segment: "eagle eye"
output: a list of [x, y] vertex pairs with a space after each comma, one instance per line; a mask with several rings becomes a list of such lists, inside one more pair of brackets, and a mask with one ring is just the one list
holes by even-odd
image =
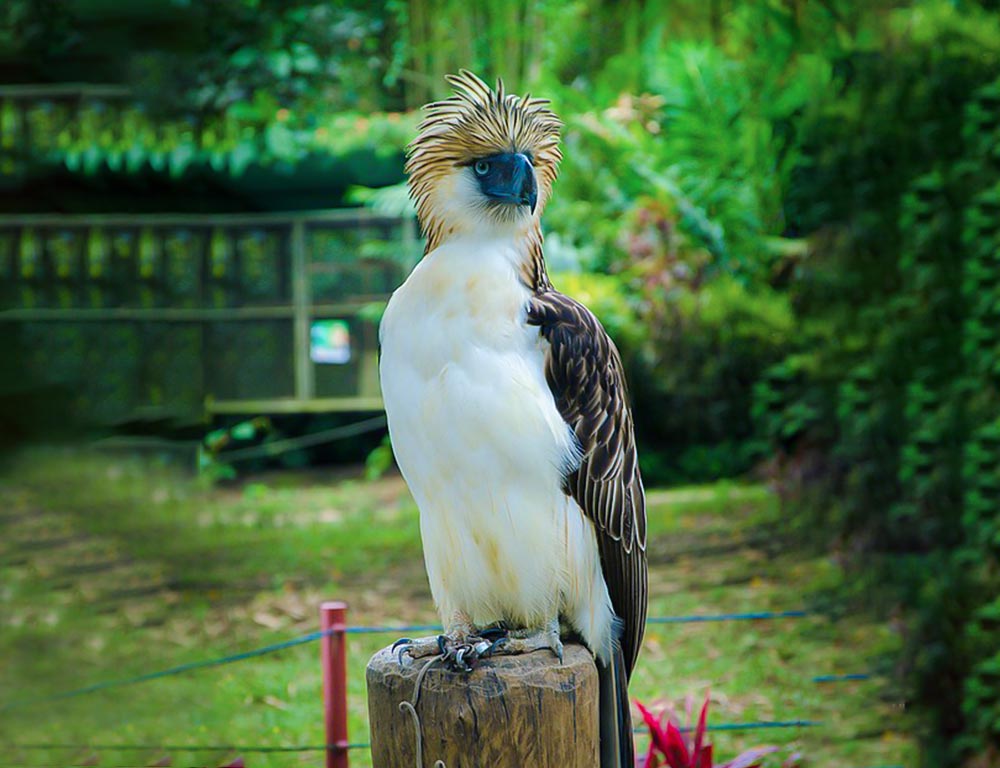
[[487, 160], [480, 159], [475, 162], [474, 167], [474, 171], [476, 175], [481, 177], [486, 175], [490, 169], [490, 164]]

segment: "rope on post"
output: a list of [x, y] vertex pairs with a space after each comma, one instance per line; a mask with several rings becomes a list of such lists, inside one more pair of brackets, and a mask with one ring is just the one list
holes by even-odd
[[[401, 700], [398, 706], [400, 711], [409, 713], [413, 720], [415, 732], [415, 744], [416, 768], [423, 768], [422, 725], [416, 709], [419, 698], [422, 682], [427, 672], [433, 664], [443, 658], [443, 654], [429, 659], [419, 672], [415, 681], [413, 695], [411, 701]], [[433, 768], [447, 768], [443, 761], [436, 760]]]

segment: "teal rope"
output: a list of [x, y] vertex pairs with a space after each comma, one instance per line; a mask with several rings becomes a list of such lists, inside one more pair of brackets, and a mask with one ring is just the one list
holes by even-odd
[[[792, 720], [790, 721], [765, 721], [742, 723], [726, 723], [706, 726], [708, 731], [734, 731], [767, 729], [794, 728], [816, 727], [822, 725], [822, 721], [800, 720]], [[692, 730], [691, 728], [683, 728], [680, 730]]]
[[29, 743], [12, 745], [14, 749], [35, 750], [75, 750], [84, 749], [114, 751], [152, 751], [159, 750], [171, 752], [201, 752], [218, 751], [233, 752], [280, 753], [311, 752], [346, 749], [361, 749], [370, 748], [370, 742], [347, 743], [344, 747], [333, 745], [272, 746], [256, 745], [193, 745], [171, 744], [103, 744]]
[[870, 679], [872, 675], [868, 673], [849, 673], [845, 674], [838, 674], [822, 675], [812, 678], [812, 682], [819, 683], [843, 682], [854, 681], [861, 681]]
[[[732, 621], [749, 621], [806, 618], [809, 614], [805, 610], [789, 610], [777, 612], [756, 612], [700, 615], [699, 614], [674, 616], [652, 617], [647, 619], [647, 625], [715, 622]], [[383, 634], [413, 632], [440, 632], [443, 628], [438, 624], [418, 624], [420, 625], [382, 626], [351, 626], [345, 630], [347, 634]]]
[[[727, 723], [708, 725], [706, 731], [726, 732], [767, 729], [800, 728], [817, 727], [823, 725], [822, 721], [804, 720], [792, 720], [788, 721], [753, 721], [745, 723]], [[644, 727], [636, 727], [632, 730], [637, 734], [643, 734], [648, 733], [648, 729]], [[683, 725], [679, 730], [683, 732], [693, 732], [695, 728]]]
[[776, 612], [759, 612], [701, 615], [655, 617], [647, 619], [647, 624], [660, 624], [693, 623], [725, 621], [768, 620], [793, 618], [805, 618], [809, 614], [803, 610], [788, 610]]
[[[334, 632], [330, 630], [312, 632], [293, 639], [218, 658], [192, 662], [128, 678], [106, 681], [52, 695], [7, 703], [0, 707], [0, 713], [41, 703], [59, 701], [202, 669], [216, 667], [249, 659], [309, 643]], [[724, 614], [654, 617], [648, 619], [646, 624], [665, 624], [778, 619], [807, 617], [807, 611], [795, 611], [739, 613]], [[387, 626], [356, 626], [345, 628], [345, 633], [352, 634], [399, 633], [411, 631], [441, 631], [440, 625], [406, 625], [397, 627]]]
[[106, 681], [52, 695], [8, 703], [0, 707], [1, 712], [40, 703], [58, 701], [180, 674], [195, 670], [220, 666], [261, 656], [312, 642], [333, 633], [334, 630], [312, 632], [297, 638], [218, 658], [186, 663], [169, 668], [128, 678]]

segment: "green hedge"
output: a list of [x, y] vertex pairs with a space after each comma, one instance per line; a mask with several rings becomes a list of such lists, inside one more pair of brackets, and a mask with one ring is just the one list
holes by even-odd
[[904, 667], [911, 672], [912, 699], [926, 716], [926, 765], [954, 766], [1000, 754], [1000, 520], [1000, 154], [1000, 80], [994, 80], [1000, 47], [1000, 24], [986, 13], [962, 17], [940, 6], [886, 50], [854, 55], [840, 64], [844, 85], [809, 126], [788, 206], [796, 226], [813, 234], [811, 251], [797, 268], [789, 289], [802, 337], [795, 353], [770, 369], [756, 387], [755, 413], [760, 427], [784, 458], [784, 484], [790, 513], [802, 528], [821, 532], [858, 553], [859, 574], [875, 594], [901, 601], [912, 617]]

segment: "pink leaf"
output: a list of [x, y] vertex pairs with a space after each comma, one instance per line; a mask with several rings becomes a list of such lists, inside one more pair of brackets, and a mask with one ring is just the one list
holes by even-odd
[[645, 723], [649, 729], [653, 745], [662, 753], [666, 756], [668, 749], [668, 742], [666, 734], [655, 716], [640, 702], [636, 701], [636, 704], [642, 715]]
[[694, 736], [694, 751], [696, 760], [701, 752], [707, 725], [707, 716], [710, 699], [710, 692], [708, 692], [702, 707], [700, 713]]
[[695, 768], [713, 768], [713, 746], [709, 744], [703, 748], [700, 757], [700, 763]]
[[656, 751], [656, 743], [651, 739], [645, 758], [640, 764], [640, 768], [658, 768], [660, 763]]
[[681, 732], [672, 722], [668, 722], [666, 730], [666, 734], [667, 748], [664, 753], [668, 763], [672, 768], [691, 768], [691, 758]]

